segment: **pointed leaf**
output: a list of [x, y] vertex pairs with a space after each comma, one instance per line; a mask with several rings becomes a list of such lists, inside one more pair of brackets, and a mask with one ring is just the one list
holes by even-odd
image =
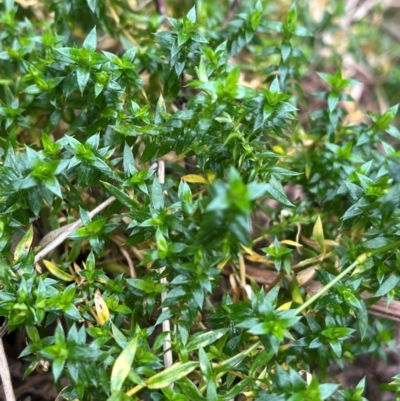
[[63, 281], [70, 282], [70, 281], [74, 281], [74, 277], [70, 274], [65, 272], [60, 269], [53, 263], [47, 260], [43, 260], [43, 262], [48, 270], [56, 277]]
[[85, 89], [90, 76], [90, 72], [86, 69], [82, 67], [79, 67], [76, 71], [77, 76], [77, 80], [78, 86], [82, 95]]
[[134, 337], [125, 347], [114, 363], [111, 375], [111, 392], [114, 393], [119, 391], [122, 387], [123, 383], [131, 370], [131, 366], [135, 357], [136, 352], [138, 344], [138, 337]]
[[96, 27], [94, 27], [90, 32], [83, 43], [83, 48], [93, 51], [95, 51], [97, 46], [97, 38]]
[[321, 253], [325, 253], [326, 249], [326, 246], [324, 236], [323, 227], [322, 222], [320, 216], [318, 216], [313, 229], [313, 235], [315, 239], [318, 243], [321, 249]]
[[110, 313], [108, 308], [103, 298], [99, 289], [96, 289], [94, 300], [96, 312], [98, 320], [98, 321], [101, 326], [108, 321], [110, 317]]
[[181, 179], [186, 182], [193, 183], [209, 185], [210, 184], [208, 180], [202, 176], [193, 174], [189, 174], [182, 176]]
[[199, 362], [191, 361], [186, 363], [178, 362], [161, 372], [149, 378], [146, 382], [146, 386], [151, 389], [158, 389], [166, 387], [182, 378], [186, 376], [199, 366]]
[[155, 178], [152, 187], [152, 198], [151, 196], [152, 207], [155, 209], [163, 209], [164, 207], [164, 197], [161, 185], [158, 178], [156, 176]]
[[16, 248], [14, 252], [14, 262], [17, 262], [23, 260], [27, 255], [31, 246], [33, 239], [33, 228], [34, 227], [30, 226], [26, 233], [23, 236], [16, 247]]

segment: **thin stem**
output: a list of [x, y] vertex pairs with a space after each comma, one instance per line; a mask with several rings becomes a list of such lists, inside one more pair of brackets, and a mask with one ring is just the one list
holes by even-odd
[[[393, 249], [400, 246], [400, 240], [398, 240], [398, 241], [370, 251], [365, 254], [360, 255], [357, 259], [357, 261], [358, 259], [360, 264], [366, 261], [366, 259], [367, 259], [378, 254], [380, 254]], [[363, 255], [367, 255], [366, 256], [361, 262], [362, 257], [363, 258]]]
[[279, 273], [275, 278], [268, 286], [265, 290], [265, 294], [267, 294], [276, 286], [278, 282], [282, 280], [282, 278], [287, 274], [285, 273], [287, 272], [283, 271]]
[[359, 264], [356, 259], [356, 261], [347, 268], [345, 269], [329, 283], [316, 293], [303, 304], [295, 311], [295, 315], [299, 314], [315, 301], [328, 291], [331, 288], [340, 280], [350, 272]]
[[318, 299], [337, 283], [340, 280], [353, 270], [354, 268], [363, 263], [369, 258], [378, 254], [380, 254], [398, 247], [400, 246], [400, 240], [399, 240], [392, 243], [384, 246], [359, 255], [356, 259], [350, 266], [345, 269], [329, 283], [316, 293], [303, 304], [295, 311], [295, 315], [298, 315], [314, 302]]
[[131, 396], [135, 394], [144, 388], [144, 386], [142, 385], [137, 385], [130, 390], [126, 392], [127, 397], [128, 396]]

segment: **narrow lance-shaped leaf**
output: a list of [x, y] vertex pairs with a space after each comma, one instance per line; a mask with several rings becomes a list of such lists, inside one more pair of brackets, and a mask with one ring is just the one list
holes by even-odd
[[324, 236], [323, 227], [322, 222], [320, 216], [318, 216], [313, 229], [313, 233], [314, 237], [318, 243], [321, 249], [321, 253], [323, 254], [326, 252], [326, 248]]
[[118, 392], [122, 387], [123, 383], [131, 370], [131, 366], [135, 357], [136, 352], [138, 344], [138, 337], [134, 337], [125, 347], [114, 363], [113, 368], [111, 374], [111, 393]]
[[97, 38], [96, 27], [94, 27], [89, 33], [84, 42], [83, 43], [83, 48], [93, 51], [95, 51], [97, 46]]
[[99, 289], [97, 289], [95, 293], [95, 295], [94, 299], [96, 312], [98, 321], [100, 325], [104, 325], [108, 320], [110, 317], [110, 313], [108, 308], [103, 298]]
[[164, 198], [161, 185], [158, 178], [156, 177], [155, 177], [153, 182], [151, 198], [152, 206], [155, 209], [163, 209], [164, 207]]
[[74, 281], [74, 277], [71, 274], [67, 273], [60, 269], [53, 263], [47, 260], [43, 260], [43, 262], [48, 270], [56, 277], [61, 280], [67, 282], [69, 282]]
[[199, 366], [199, 362], [191, 361], [186, 363], [178, 362], [161, 372], [149, 378], [146, 382], [146, 386], [151, 389], [158, 389], [166, 387], [182, 378], [186, 376], [195, 369]]
[[32, 243], [33, 239], [33, 228], [34, 227], [30, 226], [26, 233], [23, 236], [16, 247], [15, 251], [14, 252], [14, 262], [20, 261], [21, 260], [26, 257], [28, 253]]

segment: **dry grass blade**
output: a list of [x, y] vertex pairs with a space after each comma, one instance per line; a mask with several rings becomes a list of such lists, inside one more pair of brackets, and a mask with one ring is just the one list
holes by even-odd
[[[80, 219], [70, 225], [66, 226], [65, 230], [57, 236], [36, 255], [34, 262], [35, 264], [42, 260], [45, 256], [53, 250], [59, 245], [72, 233], [83, 225], [82, 219]], [[115, 201], [115, 197], [112, 196], [105, 201], [90, 212], [88, 214], [91, 219], [97, 214], [103, 210], [108, 206]]]

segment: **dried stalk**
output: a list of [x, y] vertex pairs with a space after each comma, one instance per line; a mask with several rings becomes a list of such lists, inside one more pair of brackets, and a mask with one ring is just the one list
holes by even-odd
[[[83, 225], [81, 218], [75, 222], [67, 225], [51, 232], [44, 237], [41, 244], [48, 241], [44, 241], [46, 237], [51, 236], [51, 239], [41, 251], [36, 254], [34, 262], [35, 264], [42, 260], [45, 256], [53, 250], [65, 240], [72, 233]], [[108, 206], [115, 201], [115, 197], [112, 196], [105, 201], [90, 212], [88, 214], [91, 219], [97, 214]]]
[[[170, 367], [173, 363], [173, 359], [171, 347], [171, 340], [172, 342], [171, 333], [171, 324], [169, 319], [162, 321], [162, 331], [168, 333], [163, 344], [164, 356], [164, 364], [165, 368]], [[165, 166], [164, 161], [160, 160], [158, 163], [158, 177], [160, 184], [164, 184], [165, 180]], [[166, 292], [161, 292], [161, 304], [165, 301], [167, 294]], [[161, 283], [167, 285], [168, 281], [166, 277], [161, 277]], [[165, 267], [161, 267], [163, 268], [158, 269], [158, 272], [161, 276], [165, 269]], [[163, 307], [162, 312], [168, 311], [168, 307]]]
[[0, 375], [2, 383], [6, 401], [14, 401], [16, 400], [13, 389], [12, 384], [10, 372], [3, 344], [2, 338], [7, 330], [8, 324], [7, 326], [7, 319], [3, 324], [0, 329]]

